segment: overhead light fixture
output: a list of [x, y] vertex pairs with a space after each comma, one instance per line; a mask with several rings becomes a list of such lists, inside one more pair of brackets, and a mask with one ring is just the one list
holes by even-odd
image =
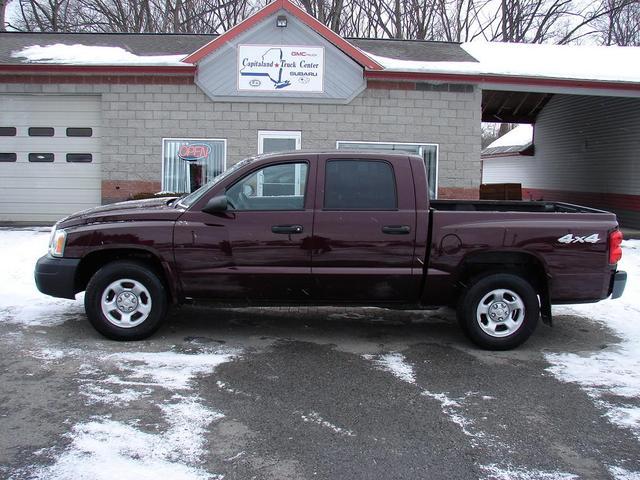
[[287, 17], [283, 15], [281, 15], [277, 17], [276, 26], [282, 28], [287, 27]]

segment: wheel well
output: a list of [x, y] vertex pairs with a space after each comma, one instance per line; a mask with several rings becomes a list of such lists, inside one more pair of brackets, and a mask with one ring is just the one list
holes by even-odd
[[547, 295], [547, 290], [548, 280], [545, 268], [542, 262], [536, 257], [530, 254], [518, 252], [486, 252], [473, 255], [464, 260], [459, 271], [458, 282], [462, 288], [466, 287], [470, 282], [479, 277], [495, 273], [510, 273], [519, 275], [528, 280], [541, 297], [545, 299]]
[[144, 250], [128, 249], [111, 249], [92, 252], [83, 257], [78, 267], [75, 278], [75, 290], [78, 292], [85, 290], [88, 283], [91, 278], [100, 268], [109, 263], [118, 260], [134, 260], [145, 265], [153, 270], [164, 285], [171, 300], [173, 300], [173, 293], [167, 280], [163, 266], [159, 258], [153, 254]]

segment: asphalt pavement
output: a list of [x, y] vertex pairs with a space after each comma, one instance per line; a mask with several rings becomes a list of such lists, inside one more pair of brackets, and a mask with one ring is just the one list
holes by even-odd
[[[541, 324], [528, 343], [510, 352], [488, 352], [477, 349], [462, 335], [451, 311], [399, 312], [376, 309], [218, 309], [189, 306], [175, 309], [163, 329], [146, 342], [116, 343], [100, 337], [76, 309], [47, 325], [0, 324], [0, 478], [77, 478], [78, 468], [103, 461], [102, 475], [88, 473], [85, 478], [124, 478], [108, 470], [134, 465], [154, 479], [155, 469], [180, 464], [175, 476], [164, 472], [163, 478], [285, 479], [595, 479], [616, 478], [614, 465], [628, 472], [640, 472], [640, 444], [630, 431], [609, 423], [602, 408], [580, 386], [559, 381], [548, 370], [545, 352], [593, 352], [613, 346], [619, 339], [587, 318], [558, 316], [553, 328]], [[178, 354], [179, 363], [158, 361], [157, 352]], [[211, 354], [228, 354], [219, 364]], [[174, 452], [162, 450], [163, 445], [176, 445]], [[111, 443], [119, 434], [124, 445]]]

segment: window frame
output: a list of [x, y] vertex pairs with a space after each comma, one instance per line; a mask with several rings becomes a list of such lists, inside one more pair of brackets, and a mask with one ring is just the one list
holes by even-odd
[[237, 180], [230, 185], [224, 188], [224, 195], [226, 196], [228, 190], [246, 178], [260, 171], [273, 166], [277, 166], [289, 164], [305, 164], [307, 167], [307, 171], [305, 189], [303, 196], [303, 206], [299, 209], [238, 209], [234, 208], [228, 210], [234, 212], [296, 212], [305, 211], [309, 190], [311, 165], [308, 159], [290, 159], [266, 165], [257, 166], [248, 173]]
[[10, 160], [4, 160], [0, 158], [0, 163], [13, 163], [17, 162], [17, 153], [13, 152], [0, 152], [0, 156], [5, 155], [11, 156], [12, 159]]
[[[73, 138], [92, 138], [93, 136], [93, 127], [66, 127], [65, 132], [66, 137]], [[75, 130], [89, 130], [89, 135], [71, 135], [69, 132]]]
[[[39, 127], [28, 127], [27, 132], [28, 137], [33, 137], [48, 138], [55, 137], [55, 127], [45, 127], [41, 126]], [[38, 134], [32, 134], [32, 130], [36, 130], [37, 129], [46, 129], [47, 131], [51, 130], [51, 134], [42, 135]]]
[[[13, 137], [17, 136], [17, 127], [3, 126], [5, 127], [0, 127], [0, 137]], [[12, 131], [12, 133], [10, 134], [2, 133], [2, 131]]]
[[[388, 212], [399, 211], [398, 185], [393, 164], [387, 160], [379, 158], [347, 158], [333, 157], [327, 159], [324, 163], [324, 172], [323, 176], [324, 180], [324, 189], [322, 203], [322, 211], [334, 212], [338, 212], [342, 211], [347, 212], [363, 211], [368, 212]], [[325, 206], [326, 202], [327, 188], [327, 165], [333, 161], [369, 162], [386, 163], [390, 168], [393, 181], [395, 201], [395, 207], [382, 209], [383, 208], [328, 208]]]
[[[214, 142], [218, 141], [223, 142], [223, 146], [224, 164], [222, 172], [226, 171], [228, 168], [228, 161], [227, 138], [197, 138], [175, 137], [162, 137], [161, 140], [161, 191], [166, 191], [164, 183], [165, 173], [165, 147], [166, 141], [203, 141]], [[186, 192], [187, 195], [194, 192]]]
[[[27, 159], [29, 163], [54, 163], [55, 161], [55, 157], [56, 157], [55, 153], [47, 152], [31, 152], [27, 154]], [[32, 156], [36, 156], [38, 155], [42, 155], [51, 156], [51, 160], [32, 160]]]
[[[435, 165], [435, 172], [434, 176], [435, 180], [434, 189], [434, 197], [430, 200], [437, 200], [438, 196], [439, 178], [439, 171], [440, 145], [436, 143], [424, 142], [405, 142], [383, 141], [367, 141], [345, 140], [338, 140], [336, 143], [336, 149], [341, 150], [339, 145], [344, 144], [351, 145], [355, 144], [378, 145], [397, 145], [423, 147], [421, 146], [435, 147], [436, 154]], [[401, 150], [388, 150], [388, 151], [397, 153], [401, 152], [408, 153]], [[371, 149], [372, 152], [375, 152], [375, 149]], [[425, 168], [429, 168], [428, 167], [425, 163]]]
[[258, 130], [258, 154], [264, 154], [264, 145], [263, 141], [266, 139], [294, 139], [296, 143], [295, 144], [295, 150], [301, 150], [301, 131], [296, 130], [287, 131], [289, 130]]
[[[69, 163], [93, 163], [93, 154], [91, 153], [79, 152], [73, 152], [71, 153], [66, 153], [65, 158], [66, 162]], [[89, 158], [88, 160], [70, 160], [70, 155], [72, 159], [75, 156], [80, 156], [82, 155], [87, 156], [88, 154]]]

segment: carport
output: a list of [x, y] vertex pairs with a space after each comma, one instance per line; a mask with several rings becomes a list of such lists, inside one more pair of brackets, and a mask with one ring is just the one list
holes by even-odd
[[483, 84], [482, 105], [482, 120], [486, 122], [533, 123], [533, 144], [528, 148], [527, 155], [516, 155], [499, 159], [484, 159], [483, 174], [491, 170], [489, 183], [518, 183], [522, 185], [523, 199], [562, 201], [587, 205], [615, 212], [622, 226], [640, 229], [640, 167], [637, 160], [640, 147], [640, 92], [636, 86], [607, 83], [588, 85], [583, 82], [567, 80], [540, 85], [536, 83], [504, 85]]

